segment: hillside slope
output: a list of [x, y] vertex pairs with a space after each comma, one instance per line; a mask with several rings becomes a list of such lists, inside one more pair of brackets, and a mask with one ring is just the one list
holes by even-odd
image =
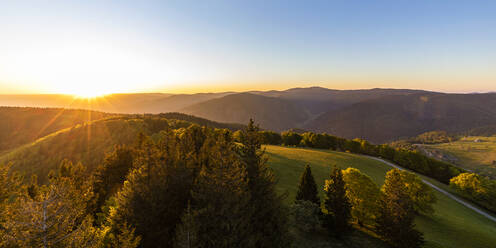
[[0, 154], [4, 151], [10, 149], [35, 141], [35, 140], [53, 132], [87, 122], [104, 118], [110, 116], [110, 114], [84, 110], [80, 110], [37, 108], [3, 107], [0, 107]]
[[306, 109], [290, 101], [273, 97], [269, 97], [247, 93], [240, 94], [233, 94], [193, 105], [184, 109], [183, 112], [221, 122], [240, 123], [247, 123], [251, 117], [263, 128], [280, 131], [288, 129], [297, 126], [306, 120], [309, 116]]
[[243, 127], [243, 125], [218, 123], [195, 117], [176, 113], [169, 113], [171, 114], [139, 116], [123, 116], [99, 120], [88, 123], [78, 125], [50, 134], [31, 143], [20, 147], [0, 156], [0, 164], [12, 163], [14, 170], [29, 175], [34, 174], [38, 175], [40, 182], [44, 182], [49, 171], [57, 167], [65, 158], [75, 163], [80, 162], [87, 167], [90, 171], [102, 161], [106, 152], [111, 151], [115, 145], [133, 145], [140, 133], [153, 136], [163, 130], [169, 129], [177, 129], [183, 127], [187, 127], [195, 123], [215, 128], [228, 128], [232, 130], [236, 130]]
[[329, 111], [304, 127], [313, 130], [330, 133], [347, 138], [363, 138], [376, 143], [382, 143], [402, 137], [411, 137], [431, 130], [444, 130], [450, 132], [458, 132], [482, 126], [496, 124], [496, 94], [455, 94], [425, 93], [400, 96], [390, 96], [358, 103], [336, 110]]
[[34, 174], [38, 175], [39, 181], [44, 183], [49, 171], [56, 168], [65, 158], [75, 163], [81, 162], [86, 166], [91, 169], [101, 162], [105, 153], [111, 151], [114, 145], [123, 144], [132, 144], [140, 132], [149, 133], [148, 129], [143, 120], [115, 118], [115, 119], [96, 121], [92, 123], [79, 125], [44, 137], [32, 143], [16, 149], [0, 157], [0, 163], [12, 163], [14, 170], [24, 173], [28, 176]]
[[[342, 168], [353, 167], [358, 169], [372, 178], [377, 185], [382, 186], [386, 172], [392, 168], [381, 162], [353, 154], [323, 150], [292, 148], [273, 146], [266, 146], [269, 159], [269, 163], [274, 170], [279, 181], [277, 188], [279, 192], [289, 192], [287, 203], [291, 202], [296, 194], [299, 177], [303, 171], [305, 164], [310, 164], [317, 184], [322, 192], [324, 181], [329, 175], [332, 165], [336, 165]], [[435, 205], [435, 214], [431, 216], [421, 216], [416, 219], [417, 226], [424, 234], [427, 242], [425, 247], [464, 248], [468, 247], [479, 248], [492, 247], [496, 241], [496, 224], [444, 195], [436, 192], [438, 201]]]

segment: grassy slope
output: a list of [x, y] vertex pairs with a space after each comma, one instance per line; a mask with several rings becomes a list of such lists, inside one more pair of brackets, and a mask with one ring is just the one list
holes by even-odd
[[49, 135], [29, 144], [20, 147], [0, 156], [0, 164], [12, 163], [13, 169], [25, 174], [29, 177], [32, 173], [38, 175], [39, 181], [44, 184], [49, 171], [56, 168], [60, 164], [62, 160], [67, 159], [75, 163], [80, 162], [91, 169], [103, 160], [104, 154], [112, 150], [114, 145], [123, 144], [131, 144], [135, 139], [141, 130], [146, 133], [148, 129], [142, 120], [136, 119], [128, 120], [117, 118], [94, 121], [88, 124], [78, 125]]
[[[383, 184], [385, 173], [391, 168], [380, 162], [352, 154], [331, 151], [295, 148], [288, 148], [276, 146], [266, 146], [269, 157], [269, 163], [275, 171], [279, 180], [278, 187], [279, 192], [288, 192], [289, 194], [287, 201], [291, 202], [295, 195], [300, 174], [301, 174], [306, 163], [312, 164], [312, 171], [318, 185], [323, 185], [325, 178], [327, 178], [330, 171], [330, 166], [337, 165], [342, 168], [351, 167], [355, 167], [371, 177], [379, 186]], [[496, 242], [496, 224], [488, 220], [469, 209], [441, 194], [436, 192], [438, 201], [435, 207], [436, 213], [431, 217], [421, 217], [417, 218], [417, 223], [418, 227], [424, 234], [427, 242], [426, 247], [492, 247]]]
[[[496, 137], [468, 137], [451, 143], [449, 143], [430, 145], [424, 145], [428, 149], [434, 149], [453, 156], [459, 160], [456, 164], [465, 169], [479, 173], [479, 174], [488, 176], [496, 179], [496, 165], [493, 165], [493, 161], [496, 161]], [[480, 139], [481, 143], [475, 143], [474, 139]]]
[[46, 108], [9, 107], [0, 107], [0, 153], [4, 153], [19, 146], [30, 143], [38, 139], [54, 132], [80, 124], [112, 116], [110, 114], [85, 110]]

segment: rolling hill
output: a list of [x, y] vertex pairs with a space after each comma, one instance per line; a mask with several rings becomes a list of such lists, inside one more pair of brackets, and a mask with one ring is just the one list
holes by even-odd
[[203, 102], [190, 106], [182, 110], [183, 112], [194, 115], [221, 122], [247, 123], [250, 118], [254, 118], [263, 128], [280, 131], [297, 126], [309, 118], [309, 114], [304, 107], [298, 105], [288, 100], [273, 97], [269, 97], [248, 93], [242, 93], [238, 94], [233, 94]]
[[356, 103], [392, 95], [408, 95], [416, 93], [422, 93], [426, 91], [402, 89], [378, 89], [380, 88], [363, 90], [336, 90], [319, 87], [310, 87], [308, 88], [294, 88], [282, 91], [265, 91], [253, 92], [253, 93], [271, 97], [275, 97], [293, 101], [305, 107], [310, 112], [313, 114], [320, 114], [328, 111], [337, 109]]
[[28, 175], [36, 174], [41, 182], [45, 181], [49, 171], [57, 167], [65, 159], [75, 163], [80, 162], [91, 170], [102, 161], [106, 153], [111, 151], [115, 145], [133, 145], [140, 133], [153, 136], [163, 130], [169, 129], [176, 129], [194, 124], [216, 128], [225, 128], [233, 130], [238, 130], [245, 126], [238, 124], [227, 124], [215, 122], [192, 116], [176, 113], [167, 113], [167, 114], [139, 116], [131, 115], [116, 116], [76, 125], [50, 134], [28, 144], [23, 145], [12, 150], [0, 156], [0, 164], [12, 163], [13, 169]]
[[[324, 181], [329, 175], [332, 166], [336, 165], [342, 168], [354, 167], [371, 177], [374, 182], [379, 186], [383, 184], [386, 172], [392, 168], [381, 162], [354, 154], [324, 150], [292, 148], [273, 146], [266, 146], [270, 166], [274, 169], [278, 179], [278, 185], [277, 190], [281, 193], [288, 192], [287, 204], [293, 201], [296, 194], [299, 177], [303, 171], [305, 164], [310, 164], [317, 184], [322, 192]], [[425, 234], [426, 247], [467, 248], [465, 247], [479, 248], [492, 247], [496, 241], [496, 224], [444, 195], [436, 191], [438, 202], [434, 205], [435, 211], [434, 216], [417, 216], [416, 223], [419, 229]], [[313, 240], [306, 241], [313, 244], [320, 237], [312, 237]], [[446, 189], [445, 185], [433, 182], [439, 187]], [[326, 238], [320, 236], [321, 240]]]
[[399, 96], [388, 96], [372, 100], [361, 102], [339, 109], [330, 111], [322, 115], [304, 127], [304, 128], [321, 132], [325, 132], [348, 138], [363, 138], [376, 143], [381, 143], [394, 140], [403, 137], [411, 137], [431, 130], [442, 130], [450, 132], [460, 132], [478, 127], [496, 124], [496, 94], [456, 94], [424, 93]]
[[0, 107], [0, 154], [5, 151], [27, 143], [33, 142], [37, 139], [56, 131], [87, 122], [104, 118], [111, 116], [110, 114], [99, 112], [83, 110], [60, 109], [48, 108], [31, 108], [9, 107]]

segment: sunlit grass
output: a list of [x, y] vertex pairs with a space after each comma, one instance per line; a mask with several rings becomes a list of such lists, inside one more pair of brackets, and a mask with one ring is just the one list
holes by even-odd
[[426, 148], [438, 150], [453, 157], [457, 158], [456, 165], [468, 170], [476, 172], [480, 174], [494, 178], [496, 178], [496, 137], [467, 137], [454, 142], [441, 144], [429, 145], [425, 145]]
[[[279, 181], [277, 188], [279, 193], [287, 192], [289, 197], [285, 200], [288, 204], [292, 202], [295, 196], [300, 175], [303, 171], [305, 164], [310, 164], [317, 184], [321, 186], [329, 174], [333, 164], [342, 168], [355, 167], [371, 177], [377, 185], [382, 185], [387, 171], [392, 168], [378, 161], [353, 154], [323, 150], [281, 147], [277, 146], [266, 146], [269, 163], [274, 170]], [[427, 242], [426, 247], [443, 247], [478, 248], [493, 247], [496, 242], [496, 224], [444, 195], [435, 191], [438, 201], [435, 205], [435, 214], [428, 217], [424, 216], [417, 218], [416, 222], [419, 228], [424, 234]], [[322, 187], [319, 188], [322, 194]]]

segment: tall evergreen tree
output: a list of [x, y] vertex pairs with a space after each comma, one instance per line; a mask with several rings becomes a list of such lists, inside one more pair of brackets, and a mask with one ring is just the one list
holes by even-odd
[[174, 240], [174, 248], [192, 248], [199, 247], [198, 228], [199, 230], [198, 224], [192, 212], [191, 206], [188, 202], [188, 206], [183, 215], [181, 219], [181, 224], [177, 228], [176, 232], [176, 236]]
[[415, 214], [414, 205], [408, 193], [408, 190], [402, 176], [401, 171], [397, 169], [393, 169], [387, 173], [385, 182], [381, 190], [382, 194], [379, 206], [379, 215], [376, 221], [377, 223], [376, 229], [378, 234], [383, 237], [383, 239], [395, 247], [400, 248], [413, 248], [420, 247], [423, 243], [422, 233], [414, 229], [415, 225], [414, 222]]
[[198, 247], [211, 248], [248, 247], [256, 247], [251, 237], [251, 233], [249, 229], [251, 220], [248, 215], [250, 208], [250, 193], [248, 189], [248, 185], [245, 180], [246, 174], [244, 167], [235, 154], [229, 152], [229, 148], [222, 147], [217, 144], [210, 149], [210, 168], [204, 167], [200, 173], [194, 186], [192, 192], [192, 214], [198, 229]]
[[251, 195], [250, 201], [251, 209], [251, 213], [248, 217], [251, 221], [250, 229], [252, 233], [251, 238], [255, 243], [255, 247], [287, 247], [288, 240], [287, 237], [287, 209], [283, 207], [282, 197], [277, 195], [275, 191], [276, 180], [272, 170], [268, 167], [265, 152], [261, 147], [261, 140], [259, 132], [259, 127], [255, 125], [253, 120], [250, 119], [248, 126], [242, 133], [241, 140], [242, 145], [239, 149], [239, 153], [246, 167], [248, 187]]
[[128, 176], [126, 181], [116, 197], [116, 206], [109, 217], [109, 221], [116, 232], [119, 230], [118, 223], [127, 223], [135, 228], [136, 235], [142, 237], [140, 247], [155, 247], [159, 244], [163, 247], [172, 247], [175, 234], [176, 226], [180, 224], [182, 214], [187, 205], [194, 176], [191, 169], [192, 164], [195, 159], [189, 159], [188, 155], [181, 153], [185, 148], [180, 147], [183, 143], [180, 137], [172, 132], [164, 134], [168, 142], [163, 146], [159, 146], [149, 139], [144, 141], [136, 156], [136, 166]]
[[92, 188], [94, 196], [94, 199], [90, 207], [89, 211], [95, 214], [100, 211], [106, 200], [117, 192], [121, 187], [133, 165], [134, 153], [132, 149], [124, 146], [116, 146], [113, 152], [106, 155], [103, 163], [95, 170], [92, 180]]
[[305, 169], [300, 178], [300, 181], [296, 197], [296, 201], [309, 201], [314, 203], [320, 206], [320, 197], [319, 199], [316, 183], [311, 171], [310, 165], [306, 164]]
[[339, 237], [341, 236], [350, 230], [351, 206], [350, 202], [346, 195], [345, 181], [343, 179], [342, 171], [335, 166], [331, 174], [330, 179], [325, 181], [325, 188], [324, 213], [324, 224], [332, 235]]

